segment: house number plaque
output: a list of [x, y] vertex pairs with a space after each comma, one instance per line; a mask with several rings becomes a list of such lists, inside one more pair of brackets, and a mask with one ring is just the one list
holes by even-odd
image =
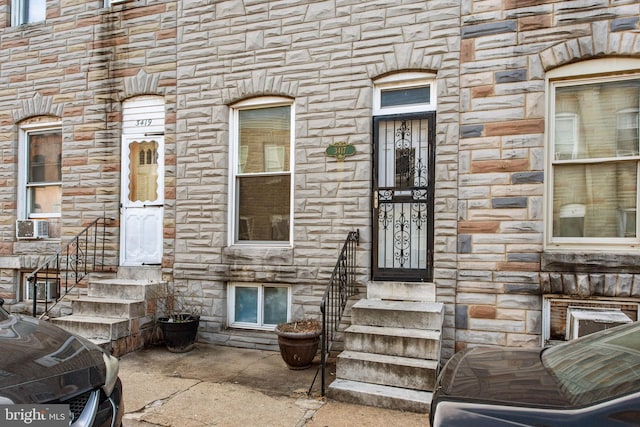
[[345, 142], [338, 142], [329, 145], [326, 150], [326, 155], [332, 157], [336, 157], [337, 160], [342, 161], [345, 157], [350, 156], [355, 154], [356, 150], [354, 146]]

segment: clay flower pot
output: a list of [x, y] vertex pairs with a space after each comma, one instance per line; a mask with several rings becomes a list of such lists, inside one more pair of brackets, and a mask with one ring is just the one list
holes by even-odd
[[290, 322], [281, 324], [276, 327], [275, 331], [278, 336], [278, 342], [281, 355], [289, 369], [298, 370], [305, 369], [310, 367], [317, 352], [322, 329], [320, 323], [314, 320], [302, 320], [304, 321]]

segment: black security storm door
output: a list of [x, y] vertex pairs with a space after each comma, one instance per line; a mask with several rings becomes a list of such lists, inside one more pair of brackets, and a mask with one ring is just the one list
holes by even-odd
[[433, 276], [434, 179], [435, 175], [435, 112], [421, 114], [375, 117], [374, 125], [373, 228], [373, 280], [431, 281]]

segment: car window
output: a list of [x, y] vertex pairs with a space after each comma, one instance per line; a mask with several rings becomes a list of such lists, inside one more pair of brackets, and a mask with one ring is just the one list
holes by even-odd
[[597, 333], [559, 346], [550, 348], [542, 353], [542, 361], [546, 368], [557, 378], [564, 393], [574, 405], [579, 406], [596, 403], [633, 392], [640, 391], [640, 323], [633, 323], [628, 325], [610, 329], [601, 333]]

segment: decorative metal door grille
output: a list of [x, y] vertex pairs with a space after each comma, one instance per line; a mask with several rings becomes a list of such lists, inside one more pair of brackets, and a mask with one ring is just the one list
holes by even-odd
[[432, 281], [433, 249], [434, 172], [435, 158], [434, 129], [435, 112], [421, 115], [387, 117], [374, 119], [374, 137], [376, 144], [374, 183], [374, 247], [373, 278], [383, 280]]

